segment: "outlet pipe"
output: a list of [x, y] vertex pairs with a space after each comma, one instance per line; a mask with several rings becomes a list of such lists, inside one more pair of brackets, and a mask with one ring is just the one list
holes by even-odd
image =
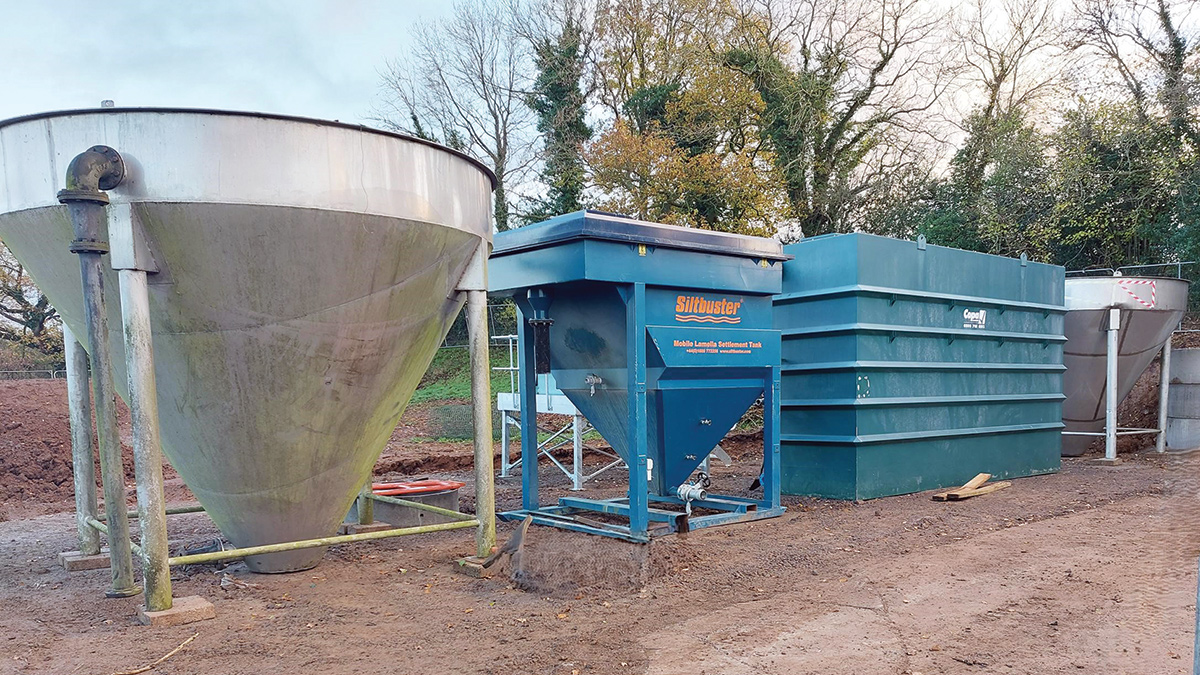
[[89, 351], [91, 357], [95, 412], [110, 554], [111, 586], [106, 592], [107, 597], [129, 597], [140, 592], [134, 583], [129, 526], [126, 514], [124, 476], [118, 432], [102, 261], [109, 248], [104, 236], [108, 195], [103, 191], [118, 186], [125, 176], [124, 162], [116, 151], [105, 146], [95, 146], [73, 158], [67, 170], [65, 188], [57, 194], [58, 200], [68, 207], [75, 237], [70, 246], [71, 251], [79, 256]]

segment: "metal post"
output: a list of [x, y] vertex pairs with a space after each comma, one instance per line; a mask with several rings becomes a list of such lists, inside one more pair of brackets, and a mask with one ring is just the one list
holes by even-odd
[[108, 597], [129, 597], [140, 592], [134, 583], [129, 526], [126, 514], [124, 472], [117, 424], [116, 405], [103, 274], [103, 257], [108, 251], [105, 230], [107, 196], [102, 190], [117, 187], [124, 175], [124, 165], [118, 153], [110, 148], [97, 145], [75, 157], [68, 166], [65, 189], [58, 193], [58, 200], [67, 205], [75, 235], [69, 249], [79, 256], [89, 351], [91, 357], [97, 436], [108, 528], [108, 540], [110, 555], [111, 587], [105, 592]]
[[781, 505], [781, 483], [780, 479], [781, 469], [780, 446], [780, 411], [781, 371], [780, 366], [776, 365], [769, 369], [769, 378], [764, 389], [764, 450], [765, 456], [762, 479], [764, 498], [773, 509]]
[[1119, 403], [1117, 389], [1119, 344], [1120, 308], [1110, 308], [1109, 313], [1109, 319], [1107, 333], [1107, 347], [1106, 351], [1107, 371], [1106, 393], [1105, 458], [1111, 461], [1117, 458], [1116, 446], [1117, 434], [1117, 407]]
[[571, 489], [575, 491], [579, 491], [583, 489], [583, 463], [582, 422], [582, 417], [577, 411], [573, 419], [573, 474], [572, 479], [573, 485]]
[[87, 353], [64, 322], [62, 330], [65, 354], [69, 411], [72, 445], [72, 460], [79, 550], [82, 555], [96, 555], [100, 553], [99, 532], [88, 524], [88, 519], [98, 516], [98, 501], [95, 479], [90, 388]]
[[133, 441], [144, 592], [147, 611], [163, 611], [172, 607], [168, 544], [162, 470], [162, 453], [158, 413], [148, 289], [146, 272], [138, 269], [120, 269], [119, 275]]
[[369, 525], [374, 522], [373, 503], [373, 473], [369, 473], [366, 480], [360, 489], [358, 497], [356, 501], [356, 509], [359, 525]]
[[471, 383], [473, 417], [474, 457], [476, 492], [476, 516], [479, 522], [477, 533], [477, 556], [484, 557], [489, 556], [496, 540], [492, 417], [491, 413], [492, 397], [490, 386], [490, 340], [487, 325], [487, 294], [485, 290], [469, 290], [467, 294], [467, 317], [470, 345]]
[[520, 389], [522, 481], [523, 510], [535, 510], [539, 508], [538, 482], [538, 445], [536, 420], [537, 414], [536, 387], [537, 378], [534, 357], [534, 341], [533, 328], [525, 319], [524, 314], [518, 307], [518, 338]]
[[[1200, 585], [1198, 585], [1197, 592], [1197, 601], [1195, 605], [1196, 609], [1195, 631], [1194, 644], [1193, 667], [1193, 675], [1200, 675]], [[1200, 580], [1200, 575], [1197, 579]]]
[[1168, 417], [1168, 408], [1170, 373], [1172, 350], [1172, 335], [1168, 337], [1162, 349], [1159, 390], [1159, 403], [1157, 423], [1158, 431], [1156, 442], [1156, 451], [1161, 454], [1166, 448], [1166, 439], [1165, 435]]
[[648, 508], [649, 477], [647, 411], [647, 378], [645, 321], [646, 313], [646, 290], [644, 282], [634, 283], [627, 301], [626, 312], [628, 348], [633, 358], [628, 367], [630, 434], [628, 445], [632, 461], [629, 472], [629, 487], [630, 527], [631, 535], [638, 538], [648, 538], [649, 513]]
[[508, 411], [501, 411], [501, 458], [500, 477], [507, 478], [509, 474], [510, 465], [509, 458], [510, 430], [509, 431], [510, 417]]

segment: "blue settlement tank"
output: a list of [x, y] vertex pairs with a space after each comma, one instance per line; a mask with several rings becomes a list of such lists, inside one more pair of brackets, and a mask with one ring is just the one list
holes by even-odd
[[[600, 502], [570, 498], [543, 510], [537, 498], [536, 464], [523, 460], [524, 509], [510, 518], [536, 511], [541, 523], [644, 541], [652, 523], [672, 531], [780, 514], [778, 471], [778, 395], [780, 332], [774, 329], [771, 297], [781, 291], [783, 251], [773, 240], [649, 223], [593, 211], [582, 211], [497, 235], [488, 273], [491, 293], [513, 297], [519, 310], [522, 383], [531, 382], [536, 372], [551, 372], [564, 393], [631, 468], [629, 499]], [[687, 490], [693, 471], [764, 391], [766, 403], [764, 494], [762, 500], [714, 497]], [[630, 517], [630, 528], [601, 527], [601, 523], [563, 525], [562, 519], [586, 509]], [[688, 519], [692, 504], [724, 513]], [[647, 503], [688, 507], [685, 513], [672, 515]]]

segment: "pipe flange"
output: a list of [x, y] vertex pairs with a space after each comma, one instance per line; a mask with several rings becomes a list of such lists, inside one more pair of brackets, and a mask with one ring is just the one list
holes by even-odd
[[98, 184], [99, 190], [108, 190], [113, 189], [120, 185], [126, 176], [126, 167], [121, 154], [112, 147], [101, 145], [91, 147], [89, 151], [101, 154], [107, 159], [110, 165], [105, 172], [100, 175]]
[[[70, 252], [78, 254], [87, 253], [107, 254], [111, 251], [108, 243], [104, 241], [87, 239], [77, 239], [72, 241], [69, 247]], [[107, 198], [104, 202], [107, 203]]]
[[74, 202], [90, 202], [105, 205], [110, 203], [109, 197], [105, 192], [97, 190], [74, 190], [62, 189], [57, 194], [57, 198], [59, 202], [64, 204]]

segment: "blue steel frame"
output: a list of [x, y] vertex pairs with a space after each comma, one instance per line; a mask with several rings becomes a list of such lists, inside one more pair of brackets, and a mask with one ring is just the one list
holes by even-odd
[[[571, 497], [560, 498], [557, 505], [540, 507], [537, 465], [536, 382], [533, 329], [518, 306], [519, 375], [521, 379], [522, 509], [498, 514], [505, 521], [523, 520], [527, 515], [537, 524], [641, 543], [648, 542], [651, 537], [720, 525], [776, 517], [786, 511], [781, 503], [780, 456], [780, 366], [764, 367], [764, 462], [760, 478], [764, 494], [761, 500], [715, 495], [691, 502], [692, 507], [720, 512], [701, 516], [688, 516], [685, 511], [660, 508], [651, 504], [682, 507], [686, 504], [679, 497], [649, 494], [648, 473], [646, 283], [636, 282], [618, 287], [626, 307], [628, 344], [634, 347], [627, 371], [630, 385], [629, 412], [631, 419], [628, 442], [630, 453], [629, 488], [626, 498], [600, 500]], [[629, 517], [629, 526], [605, 522], [587, 517], [588, 512]], [[722, 386], [723, 380], [701, 381], [693, 384]]]

